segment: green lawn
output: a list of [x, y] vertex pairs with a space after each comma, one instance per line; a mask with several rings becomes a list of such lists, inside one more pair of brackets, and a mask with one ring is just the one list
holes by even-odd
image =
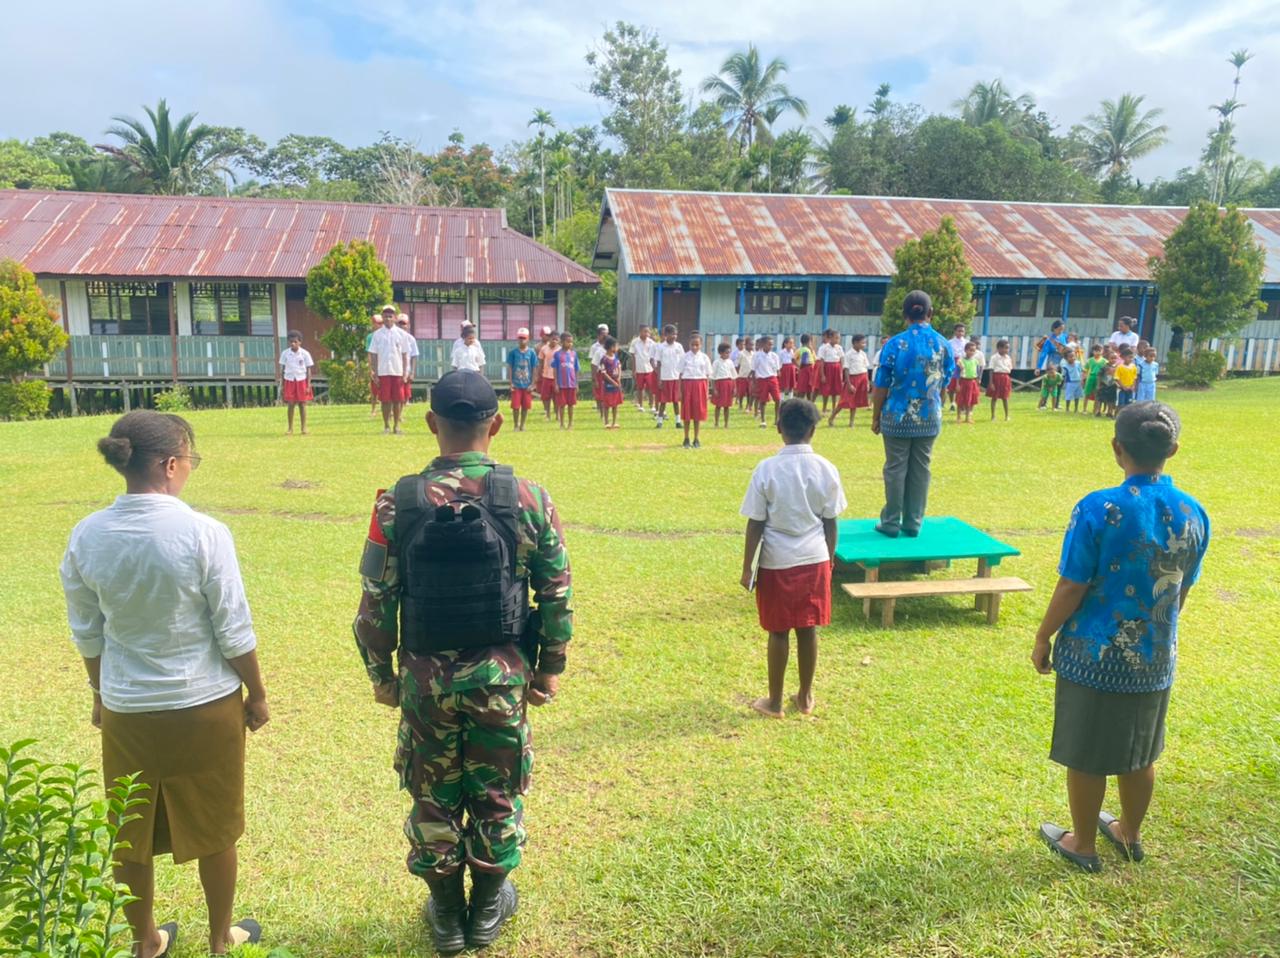
[[[1035, 838], [1039, 821], [1068, 821], [1062, 770], [1047, 761], [1053, 685], [1028, 664], [1032, 635], [1052, 587], [1062, 527], [1077, 497], [1118, 480], [1105, 421], [1037, 412], [1020, 396], [1011, 422], [947, 428], [936, 449], [931, 512], [961, 516], [1021, 548], [1000, 570], [1029, 580], [1035, 591], [1009, 596], [995, 629], [960, 599], [904, 601], [890, 633], [868, 624], [842, 595], [822, 642], [816, 719], [772, 722], [752, 716], [745, 703], [764, 691], [764, 646], [751, 599], [737, 586], [743, 521], [736, 514], [750, 470], [777, 438], [739, 418], [729, 432], [706, 430], [702, 451], [678, 449], [675, 435], [624, 407], [621, 430], [605, 433], [582, 404], [578, 428], [566, 435], [537, 419], [526, 434], [502, 433], [495, 454], [550, 489], [565, 520], [575, 575], [577, 631], [560, 699], [535, 715], [536, 779], [526, 808], [530, 839], [519, 880], [523, 908], [493, 953], [532, 956], [798, 955], [1280, 955], [1280, 648], [1276, 628], [1280, 558], [1280, 444], [1265, 415], [1280, 406], [1280, 379], [1230, 382], [1208, 395], [1168, 393], [1185, 418], [1185, 446], [1169, 471], [1209, 509], [1214, 536], [1203, 578], [1188, 602], [1166, 750], [1147, 830], [1148, 862], [1127, 867], [1105, 851], [1106, 873], [1091, 877], [1071, 871]], [[374, 492], [434, 454], [417, 404], [407, 437], [384, 437], [362, 408], [315, 408], [310, 437], [284, 437], [282, 409], [193, 414], [203, 462], [185, 497], [233, 529], [258, 627], [274, 722], [250, 740], [248, 810], [239, 908], [300, 957], [430, 954], [417, 914], [426, 889], [403, 870], [402, 796], [390, 767], [396, 717], [373, 703], [348, 628], [359, 597], [357, 566]], [[5, 637], [0, 706], [0, 739], [39, 736], [41, 756], [98, 762], [82, 667], [68, 640], [56, 568], [73, 523], [111, 500], [121, 484], [93, 450], [108, 418], [0, 426], [0, 627]], [[855, 430], [821, 428], [816, 447], [841, 468], [852, 517], [879, 511], [880, 445], [863, 423]], [[160, 868], [161, 920], [177, 916], [186, 934], [178, 958], [201, 955], [203, 909], [194, 868]]]

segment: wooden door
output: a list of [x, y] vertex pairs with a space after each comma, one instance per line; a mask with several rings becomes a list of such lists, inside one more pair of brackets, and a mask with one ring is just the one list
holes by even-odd
[[663, 300], [663, 325], [676, 325], [678, 340], [687, 347], [691, 335], [698, 330], [700, 307], [700, 290], [667, 289], [662, 292]]
[[305, 286], [289, 284], [286, 288], [286, 313], [288, 329], [300, 331], [303, 337], [303, 345], [317, 362], [332, 358], [328, 349], [324, 347], [319, 338], [330, 326], [328, 320], [308, 308], [305, 301]]

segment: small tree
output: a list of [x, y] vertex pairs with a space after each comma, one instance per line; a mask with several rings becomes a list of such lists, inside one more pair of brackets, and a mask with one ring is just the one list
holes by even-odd
[[1150, 270], [1159, 290], [1159, 307], [1162, 318], [1185, 329], [1193, 338], [1194, 350], [1198, 355], [1213, 338], [1229, 337], [1254, 319], [1256, 312], [1264, 307], [1258, 298], [1264, 274], [1265, 253], [1254, 237], [1250, 220], [1233, 206], [1222, 210], [1211, 202], [1200, 202], [1192, 206], [1185, 218], [1164, 243], [1164, 255], [1150, 258]]
[[952, 218], [944, 215], [937, 230], [924, 233], [917, 239], [908, 240], [896, 249], [894, 254], [895, 270], [885, 298], [881, 329], [886, 337], [902, 330], [902, 308], [906, 295], [916, 288], [929, 293], [932, 298], [936, 324], [970, 323], [975, 314], [972, 283], [972, 271], [965, 255], [963, 245]]
[[389, 269], [378, 259], [375, 247], [366, 241], [354, 240], [346, 244], [338, 244], [308, 273], [306, 303], [309, 308], [332, 321], [333, 325], [320, 336], [321, 341], [331, 352], [336, 360], [363, 360], [365, 336], [370, 327], [370, 316], [391, 299], [393, 294]]
[[24, 381], [29, 374], [37, 372], [67, 346], [69, 336], [60, 328], [57, 310], [52, 301], [41, 292], [32, 273], [14, 260], [0, 260], [0, 418], [13, 419], [38, 418], [47, 412], [50, 395], [48, 387], [42, 380]]

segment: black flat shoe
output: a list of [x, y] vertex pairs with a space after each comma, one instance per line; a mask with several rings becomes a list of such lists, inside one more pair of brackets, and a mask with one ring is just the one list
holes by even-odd
[[899, 535], [899, 530], [886, 528], [879, 524], [874, 527], [876, 532], [889, 538], [897, 538]]
[[168, 922], [158, 927], [158, 931], [164, 932], [167, 936], [166, 943], [164, 949], [156, 954], [155, 958], [168, 958], [178, 938], [178, 926], [177, 922]]
[[903, 528], [901, 532], [903, 536], [914, 538], [918, 537], [920, 533], [920, 529], [911, 529]]
[[1098, 873], [1102, 871], [1102, 864], [1097, 855], [1087, 856], [1078, 854], [1067, 849], [1060, 843], [1062, 839], [1069, 831], [1053, 824], [1046, 823], [1041, 825], [1039, 829], [1039, 835], [1049, 846], [1052, 850], [1082, 870], [1089, 873]]
[[1099, 832], [1123, 855], [1125, 859], [1134, 863], [1141, 863], [1145, 857], [1145, 853], [1140, 842], [1129, 845], [1117, 837], [1111, 830], [1113, 825], [1118, 823], [1118, 819], [1104, 811], [1099, 814]]

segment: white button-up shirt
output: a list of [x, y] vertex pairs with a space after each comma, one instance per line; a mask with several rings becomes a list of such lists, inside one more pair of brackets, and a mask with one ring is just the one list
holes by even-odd
[[659, 344], [655, 353], [655, 360], [660, 366], [660, 380], [665, 381], [679, 380], [679, 363], [684, 354], [684, 350], [679, 342], [668, 343], [664, 341]]
[[869, 368], [869, 362], [865, 350], [856, 350], [851, 348], [845, 352], [843, 363], [845, 369], [852, 376], [867, 373]]
[[817, 354], [819, 362], [827, 362], [840, 363], [843, 359], [844, 351], [842, 347], [836, 344], [828, 343], [824, 343], [818, 347]]
[[589, 362], [592, 367], [599, 368], [606, 354], [606, 350], [602, 343], [598, 340], [593, 342], [589, 349]]
[[377, 355], [377, 368], [376, 372], [378, 376], [403, 376], [406, 370], [406, 362], [410, 352], [408, 341], [413, 338], [395, 326], [389, 328], [384, 326], [374, 333], [368, 351]]
[[994, 373], [1011, 373], [1013, 369], [1013, 361], [1011, 355], [1003, 355], [998, 352], [991, 357], [989, 369]]
[[712, 369], [711, 361], [707, 354], [701, 351], [696, 352], [690, 351], [684, 354], [678, 364], [679, 375], [682, 380], [706, 380], [710, 378]]
[[713, 364], [712, 378], [716, 380], [727, 379], [737, 379], [736, 363], [730, 359], [717, 358]]
[[454, 346], [451, 359], [452, 368], [456, 370], [466, 370], [483, 373], [486, 361], [483, 349], [477, 341], [469, 345], [464, 342]]
[[806, 444], [785, 445], [776, 455], [758, 463], [753, 472], [740, 512], [749, 519], [764, 522], [760, 567], [768, 569], [785, 569], [828, 561], [829, 557], [823, 527], [823, 519], [835, 519], [846, 509], [847, 503], [836, 467]]
[[1127, 345], [1136, 349], [1140, 338], [1136, 332], [1123, 333], [1116, 329], [1110, 336], [1108, 341], [1114, 346], [1118, 346]]
[[752, 370], [758, 380], [777, 377], [781, 363], [777, 352], [758, 350], [753, 353], [752, 364]]
[[230, 695], [241, 687], [240, 677], [226, 661], [255, 650], [257, 641], [231, 535], [225, 525], [190, 508], [178, 498], [163, 494], [120, 495], [112, 505], [83, 519], [73, 530], [60, 570], [73, 642], [85, 658], [101, 657], [100, 689], [104, 707], [115, 712], [160, 711], [193, 707]]
[[638, 374], [646, 374], [652, 372], [657, 343], [652, 338], [648, 339], [636, 337], [630, 343], [629, 351], [633, 360], [633, 371]]
[[283, 380], [288, 381], [303, 381], [307, 379], [307, 369], [315, 365], [312, 356], [307, 350], [300, 348], [296, 351], [291, 348], [287, 348], [280, 354], [279, 363], [283, 368]]
[[743, 349], [738, 353], [737, 364], [738, 378], [746, 378], [751, 375], [753, 368], [752, 364], [755, 353], [754, 350]]

